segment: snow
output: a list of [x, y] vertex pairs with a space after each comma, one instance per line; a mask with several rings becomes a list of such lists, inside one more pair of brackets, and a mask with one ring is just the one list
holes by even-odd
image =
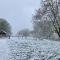
[[0, 39], [0, 60], [56, 60], [60, 59], [60, 42], [58, 41], [49, 40], [45, 39], [39, 40], [35, 40], [32, 38], [26, 38], [28, 39], [24, 38], [20, 38], [14, 37], [12, 38], [11, 36], [11, 39], [5, 39], [7, 38], [3, 39]]
[[3, 39], [0, 38], [0, 60], [7, 60], [8, 54], [8, 47], [7, 40], [9, 39], [5, 39], [1, 38]]

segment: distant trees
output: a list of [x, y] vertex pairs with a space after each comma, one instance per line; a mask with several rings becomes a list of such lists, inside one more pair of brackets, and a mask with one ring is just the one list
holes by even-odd
[[1, 18], [0, 19], [0, 31], [4, 31], [8, 34], [6, 35], [11, 35], [11, 26], [10, 25], [5, 19]]
[[29, 29], [23, 29], [19, 31], [18, 30], [17, 35], [19, 37], [28, 37], [29, 35]]
[[[16, 36], [19, 38], [19, 37], [22, 37], [22, 38], [24, 37], [27, 38], [27, 37], [30, 37], [30, 38], [37, 39], [37, 37], [38, 36], [37, 33], [34, 30], [29, 30], [29, 29], [23, 29], [17, 32]], [[38, 37], [39, 38], [39, 37]]]
[[60, 38], [60, 1], [58, 0], [42, 0], [42, 2], [41, 7], [37, 10], [36, 11], [35, 16], [34, 14], [32, 21], [33, 19], [33, 23], [34, 31], [36, 31], [38, 35], [39, 36], [41, 36], [39, 37], [44, 36], [46, 38], [50, 37], [55, 31], [56, 35], [57, 33]]

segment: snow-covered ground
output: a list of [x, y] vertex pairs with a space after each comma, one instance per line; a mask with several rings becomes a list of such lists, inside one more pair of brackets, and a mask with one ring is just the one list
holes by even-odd
[[31, 38], [26, 39], [22, 38], [24, 39], [20, 38], [21, 39], [16, 38], [13, 38], [9, 39], [0, 39], [0, 60], [60, 60], [60, 59], [57, 58], [60, 58], [60, 42], [59, 41], [45, 40], [47, 39], [39, 40], [34, 40]]
[[0, 60], [8, 60], [8, 53], [9, 51], [7, 41], [9, 39], [3, 38], [1, 39], [0, 37]]

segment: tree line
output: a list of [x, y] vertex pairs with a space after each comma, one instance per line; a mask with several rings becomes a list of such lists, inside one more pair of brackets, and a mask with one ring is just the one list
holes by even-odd
[[[40, 6], [40, 8], [39, 8], [35, 11], [35, 15], [34, 13], [32, 17], [33, 25], [33, 30], [30, 31], [29, 29], [23, 29], [17, 32], [16, 36], [21, 36], [23, 37], [26, 36], [24, 37], [31, 36], [38, 38], [43, 38], [41, 37], [46, 38], [51, 38], [52, 37], [53, 39], [54, 32], [60, 39], [60, 1], [58, 0], [42, 0]], [[4, 30], [9, 34], [11, 34], [11, 27], [9, 23], [3, 19], [0, 19], [1, 20], [0, 23], [0, 31], [1, 29]]]
[[[59, 38], [60, 38], [60, 1], [58, 0], [42, 0], [40, 5], [40, 9], [39, 7], [35, 12], [35, 15], [34, 13], [32, 17], [33, 25], [33, 32], [32, 30], [34, 37], [39, 38], [50, 38], [48, 39], [53, 38], [54, 34], [55, 35]], [[21, 32], [21, 31], [20, 30], [20, 32]], [[26, 34], [27, 34], [27, 33], [26, 32]], [[55, 37], [54, 36], [54, 38], [55, 38]]]

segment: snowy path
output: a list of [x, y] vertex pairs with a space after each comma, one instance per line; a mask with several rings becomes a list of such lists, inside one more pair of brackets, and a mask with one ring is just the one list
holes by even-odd
[[0, 60], [7, 60], [8, 54], [8, 48], [7, 39], [0, 39]]

